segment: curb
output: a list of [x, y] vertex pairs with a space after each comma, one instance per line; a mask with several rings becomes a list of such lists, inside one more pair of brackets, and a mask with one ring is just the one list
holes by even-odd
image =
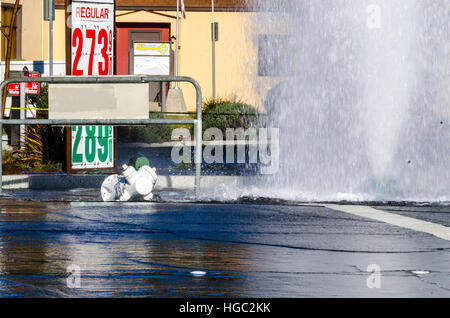
[[[49, 190], [88, 189], [100, 189], [102, 182], [108, 176], [104, 175], [77, 175], [65, 174], [63, 175], [7, 175], [3, 176], [3, 189], [7, 190], [16, 189]], [[174, 176], [159, 176], [154, 190], [194, 190], [195, 176], [178, 175]], [[244, 184], [244, 179], [249, 177], [237, 176], [201, 176], [201, 187], [213, 187], [226, 184], [232, 186], [238, 186]]]

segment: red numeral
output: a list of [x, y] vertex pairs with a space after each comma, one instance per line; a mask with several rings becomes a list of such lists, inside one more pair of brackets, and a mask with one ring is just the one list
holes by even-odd
[[87, 30], [86, 31], [86, 37], [92, 40], [91, 43], [91, 48], [89, 56], [88, 75], [92, 75], [93, 71], [93, 61], [95, 50], [95, 41], [96, 33], [94, 29], [89, 29]]
[[98, 42], [98, 44], [103, 45], [101, 52], [104, 62], [99, 62], [98, 65], [98, 71], [99, 75], [108, 75], [109, 63], [109, 57], [107, 53], [108, 51], [108, 35], [106, 30], [105, 29], [101, 29], [99, 33]]
[[[110, 66], [112, 62], [108, 53], [111, 53], [112, 49], [112, 32], [110, 29], [109, 36], [105, 29], [100, 29], [98, 36], [98, 43], [101, 47], [101, 55], [104, 61], [99, 61], [98, 66], [98, 75], [107, 75], [111, 73]], [[76, 51], [74, 60], [73, 65], [72, 75], [79, 75], [83, 76], [84, 73], [82, 69], [78, 69], [79, 63], [82, 55], [83, 49], [83, 34], [80, 28], [76, 28], [73, 33], [72, 40], [72, 47], [76, 47]], [[95, 50], [96, 44], [96, 29], [86, 29], [86, 38], [91, 39], [91, 45], [89, 55], [89, 61], [87, 75], [93, 75]]]
[[[75, 55], [73, 66], [72, 75], [83, 75], [83, 70], [78, 70], [78, 64], [81, 57], [82, 50], [83, 46], [83, 40], [82, 31], [78, 28], [74, 30], [73, 34], [72, 43], [72, 47], [76, 47], [77, 46], [76, 54]], [[77, 45], [77, 41], [78, 43], [78, 47]]]

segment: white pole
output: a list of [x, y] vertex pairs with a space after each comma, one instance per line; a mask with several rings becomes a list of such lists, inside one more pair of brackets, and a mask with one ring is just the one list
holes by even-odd
[[53, 21], [54, 17], [53, 16], [53, 12], [54, 0], [50, 0], [49, 3], [49, 75], [52, 76], [53, 76]]
[[[175, 69], [175, 75], [178, 76], [178, 57], [179, 39], [179, 10], [180, 0], [177, 0], [177, 4], [176, 21], [176, 44]], [[175, 88], [178, 88], [178, 82], [175, 82]]]
[[[0, 27], [2, 25], [1, 16], [2, 16], [1, 11], [1, 0], [0, 1]], [[3, 41], [0, 41], [0, 52], [4, 52], [2, 50], [2, 46], [1, 42]], [[1, 61], [0, 63], [1, 65]]]
[[[26, 84], [24, 83], [20, 83], [20, 119], [25, 119], [26, 117], [26, 109], [25, 111], [26, 105], [26, 99], [25, 90]], [[20, 144], [20, 149], [24, 149], [25, 147], [25, 125], [20, 125], [20, 138], [19, 136]]]
[[215, 37], [214, 10], [214, 0], [211, 0], [212, 6], [212, 89], [213, 99], [214, 101], [216, 97], [215, 72]]

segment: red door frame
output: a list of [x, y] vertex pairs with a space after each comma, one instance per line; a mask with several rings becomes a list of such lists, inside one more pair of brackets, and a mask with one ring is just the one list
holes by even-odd
[[128, 67], [129, 63], [128, 48], [128, 40], [129, 30], [150, 31], [154, 30], [162, 32], [162, 41], [170, 41], [170, 23], [116, 23], [116, 64], [115, 71], [116, 75], [129, 75], [129, 71]]

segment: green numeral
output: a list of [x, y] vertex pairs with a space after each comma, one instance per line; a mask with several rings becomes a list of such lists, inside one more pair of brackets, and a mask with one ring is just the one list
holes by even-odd
[[73, 126], [72, 128], [72, 132], [75, 132], [76, 130], [76, 134], [72, 151], [72, 163], [82, 163], [83, 157], [81, 153], [78, 153], [79, 144], [81, 140], [82, 130], [83, 127], [81, 126]]
[[98, 157], [101, 163], [102, 162], [106, 162], [108, 158], [108, 154], [109, 150], [108, 147], [109, 131], [108, 126], [99, 126], [98, 129], [98, 142], [99, 146], [98, 151]]
[[86, 135], [85, 146], [85, 155], [86, 161], [90, 163], [94, 161], [96, 154], [96, 139], [95, 135], [96, 131], [96, 126], [85, 126], [87, 137]]
[[113, 139], [114, 141], [113, 134], [113, 127], [111, 126], [107, 126], [108, 130], [108, 137], [111, 136], [111, 138], [108, 138], [109, 150], [109, 162], [113, 162]]

